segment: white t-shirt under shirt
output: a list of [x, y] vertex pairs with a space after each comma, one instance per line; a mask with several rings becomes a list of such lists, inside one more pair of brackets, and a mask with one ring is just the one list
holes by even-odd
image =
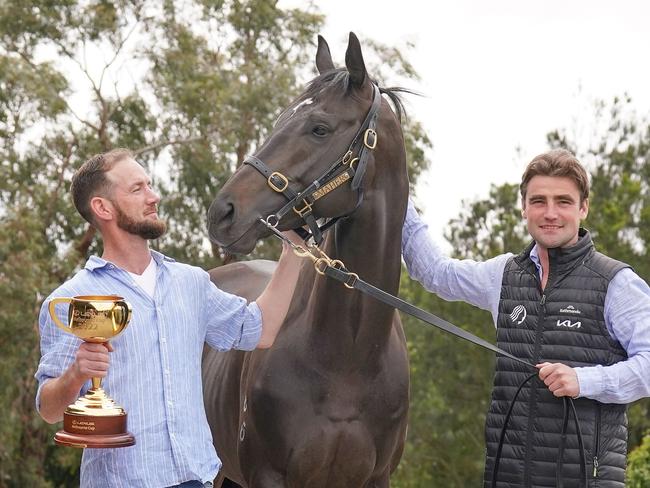
[[149, 265], [146, 268], [141, 275], [129, 272], [130, 275], [133, 279], [137, 285], [139, 285], [153, 300], [155, 290], [157, 265], [155, 260], [151, 257]]

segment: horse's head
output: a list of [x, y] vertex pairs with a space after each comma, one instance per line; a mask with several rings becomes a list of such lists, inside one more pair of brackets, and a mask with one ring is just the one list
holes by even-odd
[[[268, 235], [269, 231], [259, 219], [263, 219], [283, 230], [309, 224], [313, 232], [316, 219], [334, 218], [352, 213], [362, 200], [363, 193], [372, 189], [376, 171], [373, 151], [393, 151], [395, 146], [401, 149], [401, 157], [393, 158], [403, 165], [403, 143], [399, 123], [387, 104], [383, 104], [379, 89], [368, 76], [358, 38], [351, 32], [346, 55], [346, 69], [335, 69], [327, 43], [319, 36], [316, 63], [320, 75], [310, 82], [306, 91], [280, 115], [270, 135], [255, 155], [248, 158], [226, 183], [211, 205], [208, 214], [209, 239], [232, 252], [247, 253], [253, 249], [258, 238]], [[375, 130], [381, 112], [382, 133], [378, 136]]]

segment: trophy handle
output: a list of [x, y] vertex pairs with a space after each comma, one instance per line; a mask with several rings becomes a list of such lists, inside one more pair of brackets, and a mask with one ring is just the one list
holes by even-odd
[[53, 298], [49, 303], [49, 312], [52, 319], [55, 324], [61, 329], [69, 333], [70, 331], [69, 327], [62, 323], [59, 319], [55, 311], [55, 306], [59, 303], [70, 303], [74, 300], [72, 298], [64, 297], [59, 297], [57, 298]]
[[131, 305], [127, 302], [123, 300], [122, 300], [115, 302], [115, 307], [119, 307], [123, 309], [123, 313], [122, 315], [123, 319], [121, 324], [119, 325], [124, 326], [130, 322], [132, 314], [132, 309]]

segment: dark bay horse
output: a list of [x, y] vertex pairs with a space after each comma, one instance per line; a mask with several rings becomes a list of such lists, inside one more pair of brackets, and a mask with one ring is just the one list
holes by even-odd
[[[409, 396], [409, 375], [405, 337], [396, 311], [316, 272], [310, 261], [305, 260], [286, 320], [271, 350], [219, 353], [206, 347], [203, 365], [204, 399], [215, 446], [224, 465], [216, 486], [226, 477], [244, 487], [344, 488], [389, 487], [390, 475], [399, 463], [405, 441]], [[401, 228], [405, 214], [408, 190], [404, 143], [400, 124], [401, 104], [394, 90], [377, 88], [367, 74], [358, 38], [351, 33], [346, 54], [346, 69], [335, 69], [327, 44], [320, 36], [316, 62], [319, 74], [295, 102], [281, 114], [271, 134], [253, 158], [287, 179], [287, 185], [299, 193], [329, 170], [333, 162], [342, 159], [371, 110], [376, 107], [376, 138], [363, 136], [367, 154], [365, 172], [357, 181], [341, 179], [313, 203], [313, 213], [319, 220], [346, 215], [328, 231], [322, 249], [365, 280], [395, 295], [399, 288]], [[280, 191], [283, 179], [272, 183], [250, 164], [243, 164], [225, 185], [211, 206], [207, 223], [211, 240], [234, 252], [247, 253], [270, 231], [258, 220], [277, 213], [288, 201]], [[254, 300], [266, 285], [274, 266], [269, 260], [234, 263], [211, 271], [211, 277], [221, 288]], [[305, 225], [299, 213], [291, 211], [278, 221], [279, 230]], [[361, 166], [356, 150], [348, 159], [348, 164]], [[392, 100], [396, 114], [381, 93]]]

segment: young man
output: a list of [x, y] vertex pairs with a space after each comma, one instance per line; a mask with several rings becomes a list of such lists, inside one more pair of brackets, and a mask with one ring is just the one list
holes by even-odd
[[[590, 486], [623, 488], [626, 461], [627, 427], [625, 404], [650, 395], [650, 287], [626, 265], [596, 252], [588, 231], [580, 228], [580, 222], [588, 216], [589, 181], [585, 170], [571, 153], [565, 150], [554, 150], [534, 158], [525, 171], [521, 181], [522, 213], [533, 241], [520, 255], [505, 254], [483, 262], [451, 259], [442, 255], [430, 238], [414, 207], [410, 203], [403, 231], [402, 251], [410, 275], [443, 299], [465, 301], [492, 313], [497, 331], [497, 345], [506, 351], [537, 366], [540, 376], [529, 382], [517, 400], [508, 427], [498, 472], [498, 487], [554, 487], [561, 479], [565, 486], [581, 486], [578, 440], [571, 420], [566, 441], [561, 440], [564, 414], [562, 396], [574, 398], [583, 438]], [[486, 422], [487, 454], [484, 483], [490, 486], [499, 437], [507, 410], [518, 386], [531, 372], [526, 366], [505, 357], [498, 357], [491, 403]]]
[[[103, 257], [92, 256], [81, 271], [53, 292], [43, 305], [40, 316], [41, 348], [42, 355], [36, 377], [39, 383], [36, 404], [41, 415], [49, 424], [60, 421], [66, 408], [88, 389], [90, 377], [104, 377], [105, 389], [128, 413], [128, 429], [137, 438], [134, 447], [84, 450], [81, 470], [81, 487], [145, 487], [210, 486], [220, 467], [204, 412], [201, 378], [201, 358], [204, 341], [218, 350], [266, 348], [271, 346], [284, 319], [297, 279], [300, 260], [286, 245], [271, 281], [257, 301], [247, 305], [246, 300], [223, 292], [211, 283], [206, 271], [179, 263], [149, 248], [148, 240], [162, 236], [167, 226], [156, 214], [160, 198], [152, 188], [149, 177], [128, 150], [118, 149], [91, 158], [73, 176], [71, 191], [75, 206], [82, 216], [100, 231], [103, 241]], [[58, 329], [49, 317], [48, 304], [51, 297], [87, 295], [122, 295], [133, 307], [132, 320], [124, 332], [107, 348], [101, 344], [86, 343]], [[65, 310], [60, 310], [61, 318], [65, 323]]]

